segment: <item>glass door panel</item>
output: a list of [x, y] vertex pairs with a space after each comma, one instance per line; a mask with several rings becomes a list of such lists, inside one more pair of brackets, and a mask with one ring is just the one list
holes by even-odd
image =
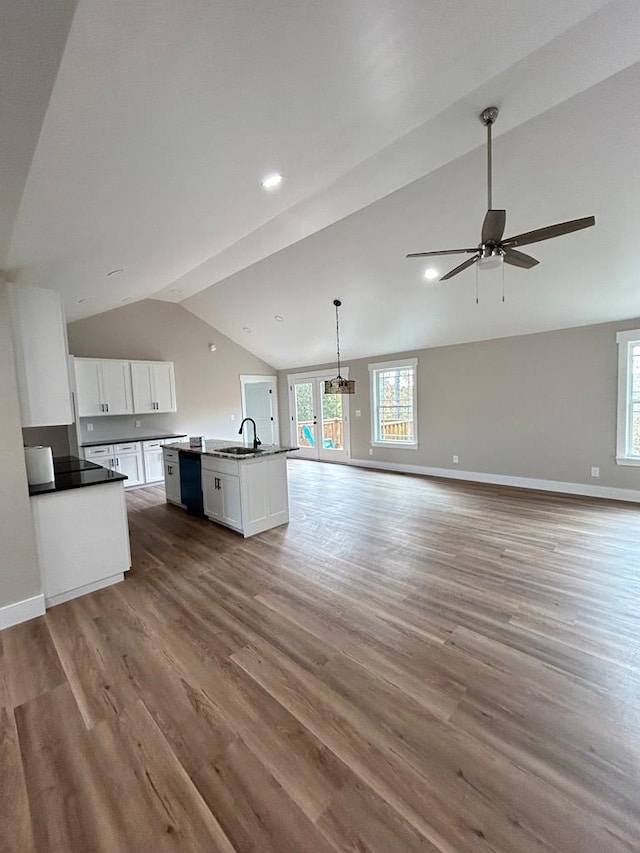
[[314, 381], [301, 381], [293, 383], [292, 388], [293, 392], [294, 410], [293, 416], [295, 428], [295, 442], [300, 449], [299, 455], [318, 459], [318, 429], [316, 413], [316, 395], [314, 395]]
[[342, 395], [328, 395], [324, 394], [324, 382], [322, 381], [320, 385], [322, 420], [323, 449], [344, 451], [343, 408], [343, 399]]

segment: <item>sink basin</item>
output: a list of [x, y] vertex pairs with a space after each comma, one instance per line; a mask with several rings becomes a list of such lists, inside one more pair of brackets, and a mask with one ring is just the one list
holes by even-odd
[[231, 447], [219, 448], [215, 452], [236, 455], [243, 455], [252, 454], [260, 452], [259, 448], [257, 449], [245, 447], [233, 446], [229, 446]]

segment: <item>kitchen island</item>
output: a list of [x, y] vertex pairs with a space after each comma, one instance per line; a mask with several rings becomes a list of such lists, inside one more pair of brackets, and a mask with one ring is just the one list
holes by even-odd
[[[210, 520], [231, 528], [247, 537], [289, 522], [289, 516], [286, 454], [298, 448], [273, 445], [261, 445], [256, 449], [222, 440], [207, 440], [201, 449], [194, 449], [187, 443], [172, 443], [164, 446], [165, 478], [168, 502], [185, 508], [190, 507]], [[194, 496], [193, 460], [199, 460], [200, 480], [199, 495]], [[201, 505], [195, 500], [201, 495]], [[188, 477], [183, 473], [188, 469], [190, 473]]]

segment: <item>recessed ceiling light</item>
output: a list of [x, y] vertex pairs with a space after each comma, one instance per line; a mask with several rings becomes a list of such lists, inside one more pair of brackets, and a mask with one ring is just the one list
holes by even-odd
[[212, 352], [216, 352], [217, 350], [217, 345], [210, 343], [209, 346], [209, 350]]
[[284, 318], [280, 315], [275, 315], [274, 318], [276, 322], [280, 323], [284, 322]]
[[439, 273], [435, 268], [430, 267], [425, 270], [424, 274], [424, 278], [428, 280], [433, 280], [438, 277]]
[[250, 333], [251, 331], [251, 329], [249, 327], [245, 326], [243, 328], [242, 326], [242, 331], [246, 333]]
[[121, 300], [122, 303], [127, 303], [133, 301], [133, 298], [131, 297], [126, 297]]
[[107, 273], [107, 277], [123, 273], [125, 269], [120, 268], [119, 269], [115, 269]]
[[269, 175], [268, 175], [262, 180], [261, 184], [263, 188], [268, 189], [272, 189], [279, 185], [282, 181], [282, 175], [278, 173], [274, 173]]

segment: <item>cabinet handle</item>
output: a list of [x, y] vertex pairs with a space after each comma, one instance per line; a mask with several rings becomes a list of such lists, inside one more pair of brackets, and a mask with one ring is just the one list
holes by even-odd
[[218, 477], [214, 478], [214, 486], [215, 490], [219, 490], [220, 488], [220, 481]]
[[100, 404], [101, 412], [104, 412], [104, 404]]
[[109, 404], [105, 404], [106, 411], [108, 412], [109, 410]]
[[120, 462], [119, 458], [117, 458], [115, 459], [116, 467], [118, 467], [119, 469], [120, 463]]
[[172, 475], [173, 472], [172, 467], [170, 464], [168, 467], [168, 474], [171, 475]]

